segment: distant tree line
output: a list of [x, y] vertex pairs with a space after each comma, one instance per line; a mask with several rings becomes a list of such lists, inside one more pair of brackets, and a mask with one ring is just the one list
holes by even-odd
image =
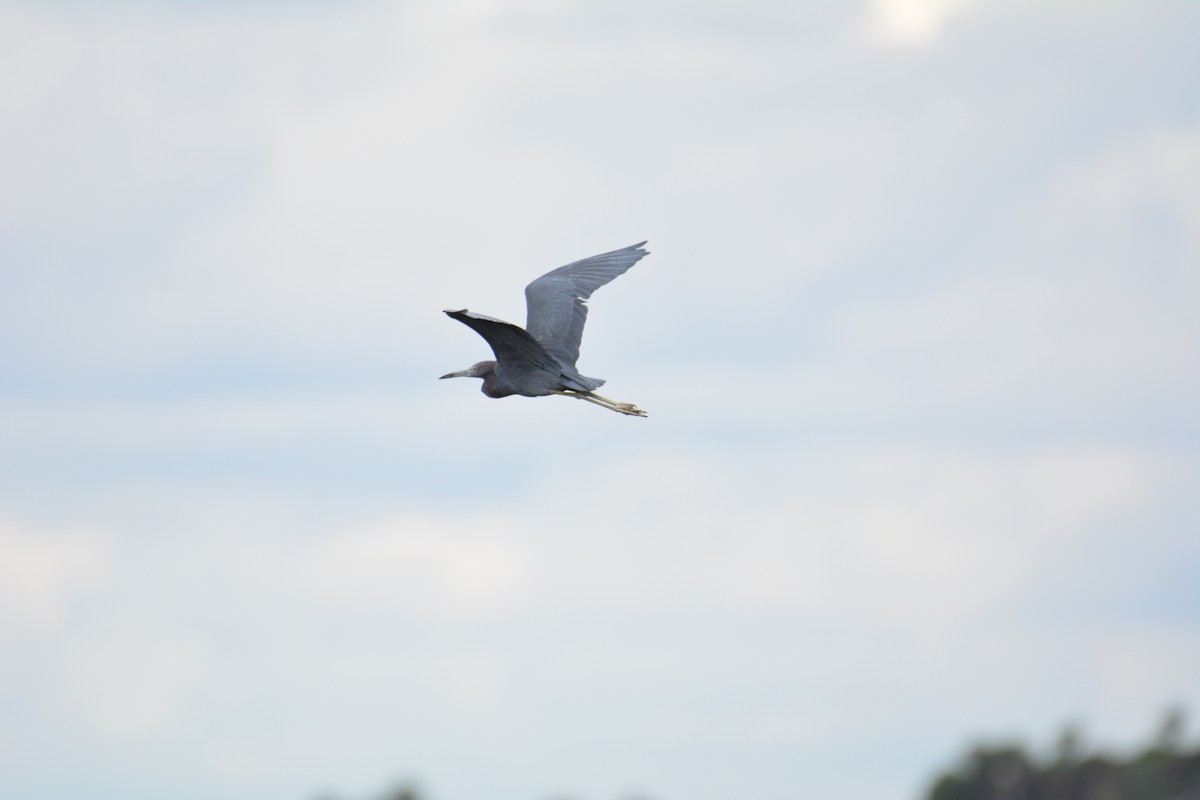
[[1038, 758], [1016, 745], [980, 746], [973, 749], [953, 768], [936, 778], [925, 800], [1200, 800], [1200, 743], [1189, 747], [1184, 742], [1184, 714], [1176, 710], [1167, 714], [1152, 742], [1145, 749], [1123, 758], [1085, 750], [1079, 731], [1069, 728], [1062, 734], [1055, 752], [1048, 757]]
[[[1123, 758], [1098, 752], [1088, 752], [1078, 729], [1068, 728], [1061, 735], [1053, 752], [1044, 758], [1031, 754], [1021, 746], [1012, 744], [976, 746], [963, 756], [959, 763], [936, 778], [922, 800], [1200, 800], [1200, 742], [1188, 746], [1185, 741], [1183, 712], [1174, 709], [1167, 713], [1151, 743], [1140, 751]], [[404, 783], [379, 796], [374, 800], [424, 800], [425, 796], [414, 784]], [[325, 795], [320, 800], [334, 800]]]

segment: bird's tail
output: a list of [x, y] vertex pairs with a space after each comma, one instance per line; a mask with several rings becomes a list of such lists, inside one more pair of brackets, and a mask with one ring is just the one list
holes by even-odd
[[604, 385], [606, 381], [603, 379], [592, 378], [583, 376], [573, 371], [562, 376], [563, 383], [566, 387], [577, 391], [590, 392]]

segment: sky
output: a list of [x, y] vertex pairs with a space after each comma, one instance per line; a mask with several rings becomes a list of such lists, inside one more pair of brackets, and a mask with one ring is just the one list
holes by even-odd
[[[48, 800], [370, 799], [398, 781], [416, 781], [431, 800], [796, 800], [914, 800], [973, 741], [1012, 741], [1047, 749], [1066, 724], [1115, 753], [1144, 743], [1168, 707], [1200, 712], [1200, 95], [1200, 4], [1165, 0], [758, 0], [304, 0], [0, 0], [0, 795]], [[593, 296], [579, 369], [608, 380], [603, 394], [648, 410], [645, 420], [558, 398], [487, 400], [473, 381], [436, 378], [490, 356], [482, 339], [440, 313], [457, 307], [523, 323], [523, 286], [549, 268], [647, 239], [651, 255]]]

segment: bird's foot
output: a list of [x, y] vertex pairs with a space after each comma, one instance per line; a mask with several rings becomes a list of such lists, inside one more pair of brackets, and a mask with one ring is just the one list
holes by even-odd
[[623, 414], [641, 417], [646, 417], [647, 413], [631, 403], [618, 402], [609, 407], [613, 410]]

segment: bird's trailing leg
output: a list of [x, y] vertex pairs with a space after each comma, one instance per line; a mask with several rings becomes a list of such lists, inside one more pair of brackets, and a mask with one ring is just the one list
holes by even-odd
[[640, 409], [634, 404], [615, 401], [603, 397], [590, 392], [581, 392], [569, 390], [552, 390], [551, 393], [575, 398], [587, 401], [616, 412], [632, 416], [647, 417], [646, 412]]

